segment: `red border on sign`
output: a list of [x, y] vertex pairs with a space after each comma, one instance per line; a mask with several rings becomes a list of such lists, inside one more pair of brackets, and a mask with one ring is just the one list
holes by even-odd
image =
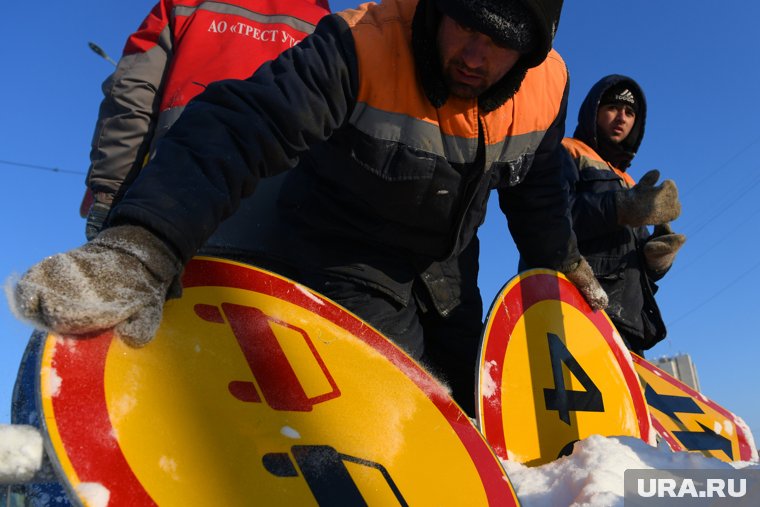
[[[537, 273], [524, 276], [505, 293], [500, 294], [499, 303], [491, 309], [490, 316], [489, 338], [492, 329], [497, 328], [507, 338], [503, 340], [488, 339], [482, 357], [487, 358], [504, 358], [515, 326], [526, 311], [535, 304], [548, 300], [558, 300], [576, 308], [592, 322], [608, 344], [622, 372], [631, 394], [642, 439], [649, 442], [652, 430], [646, 401], [641, 392], [637, 375], [626, 359], [624, 351], [614, 339], [614, 328], [603, 312], [594, 312], [573, 284], [566, 279], [555, 274]], [[488, 410], [489, 404], [483, 404], [484, 410], [482, 428], [486, 429], [486, 437], [501, 458], [508, 460], [501, 402], [498, 409]], [[503, 361], [498, 361], [491, 374], [493, 378], [502, 378]], [[496, 390], [492, 397], [502, 400], [501, 383], [497, 383]]]
[[[80, 481], [99, 483], [110, 491], [110, 506], [156, 505], [130, 468], [114, 435], [106, 403], [104, 382], [105, 364], [112, 338], [110, 332], [91, 339], [78, 339], [70, 346], [58, 343], [51, 363], [63, 381], [57, 395], [51, 399], [61, 441]], [[406, 374], [432, 402], [446, 419], [467, 450], [477, 469], [490, 505], [518, 505], [504, 471], [494, 456], [492, 450], [461, 410], [435, 380], [397, 347], [360, 319], [334, 303], [281, 277], [247, 266], [210, 258], [194, 258], [188, 263], [183, 276], [183, 288], [217, 286], [249, 290], [284, 300], [319, 315], [356, 336], [382, 354]]]
[[[749, 461], [752, 457], [752, 450], [745, 433], [743, 427], [739, 425], [736, 416], [732, 413], [681, 381], [636, 355], [632, 355], [633, 361], [638, 365], [642, 367], [666, 381], [677, 388], [708, 406], [733, 423], [737, 431], [737, 439], [739, 450], [739, 461]], [[678, 448], [674, 448], [672, 443], [673, 437], [668, 438], [661, 432], [666, 431], [659, 421], [655, 421], [661, 426], [657, 430], [669, 444], [673, 450], [687, 450], [678, 442]], [[651, 418], [656, 419], [653, 414]]]
[[125, 459], [113, 431], [106, 403], [105, 392], [105, 362], [112, 339], [111, 332], [89, 339], [65, 339], [57, 343], [51, 362], [52, 367], [63, 381], [57, 394], [51, 398], [58, 433], [67, 455], [80, 481], [84, 483], [98, 483], [110, 492], [110, 506], [127, 505], [118, 501], [128, 498], [131, 505], [149, 506], [157, 505], [145, 490]]
[[652, 420], [652, 424], [655, 430], [667, 443], [671, 450], [676, 451], [684, 451], [686, 450], [679, 441], [675, 439], [671, 433], [667, 430], [665, 428], [659, 420], [650, 411], [650, 415]]

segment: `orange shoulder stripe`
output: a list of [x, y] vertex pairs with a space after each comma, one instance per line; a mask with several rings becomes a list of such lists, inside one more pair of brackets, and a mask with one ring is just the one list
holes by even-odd
[[562, 144], [576, 162], [582, 161], [599, 169], [606, 169], [614, 171], [618, 176], [626, 182], [628, 186], [632, 186], [636, 184], [635, 180], [627, 173], [616, 168], [606, 161], [602, 159], [598, 153], [582, 141], [574, 138], [567, 137], [562, 140]]

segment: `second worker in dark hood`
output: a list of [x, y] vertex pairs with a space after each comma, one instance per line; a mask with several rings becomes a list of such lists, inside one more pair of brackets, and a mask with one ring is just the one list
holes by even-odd
[[[567, 166], [567, 175], [572, 187], [571, 202], [575, 229], [581, 253], [588, 259], [600, 283], [610, 297], [607, 313], [629, 348], [641, 354], [666, 336], [666, 328], [654, 298], [657, 288], [655, 282], [664, 276], [685, 239], [683, 235], [673, 234], [668, 223], [680, 215], [680, 205], [675, 184], [669, 180], [656, 187], [660, 172], [650, 170], [637, 184], [627, 171], [641, 144], [645, 129], [647, 108], [644, 93], [633, 79], [620, 75], [610, 75], [603, 78], [592, 87], [580, 108], [577, 126], [572, 138], [564, 138], [563, 143], [575, 163]], [[646, 225], [655, 225], [654, 232], [650, 234]]]

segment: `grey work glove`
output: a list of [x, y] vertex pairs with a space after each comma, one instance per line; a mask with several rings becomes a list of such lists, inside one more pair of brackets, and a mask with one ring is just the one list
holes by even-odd
[[164, 242], [142, 227], [129, 225], [105, 229], [94, 240], [68, 252], [48, 257], [28, 270], [16, 284], [11, 295], [11, 304], [16, 314], [39, 328], [68, 336], [87, 335], [113, 328], [115, 335], [134, 347], [145, 345], [152, 339], [160, 323], [164, 302], [168, 295], [178, 297], [176, 281], [183, 267], [176, 255]]
[[661, 174], [656, 169], [646, 173], [635, 186], [629, 189], [617, 191], [615, 197], [618, 219], [618, 224], [630, 226], [658, 225], [677, 219], [681, 212], [681, 207], [676, 186], [672, 180], [665, 180], [660, 185], [654, 186]]
[[653, 233], [644, 245], [644, 253], [645, 259], [648, 269], [657, 273], [662, 273], [671, 267], [676, 254], [686, 241], [686, 235], [674, 233], [668, 223], [655, 226]]
[[577, 287], [593, 311], [605, 309], [608, 305], [608, 296], [597, 280], [592, 269], [585, 258], [581, 257], [580, 261], [569, 267], [564, 273], [567, 278]]

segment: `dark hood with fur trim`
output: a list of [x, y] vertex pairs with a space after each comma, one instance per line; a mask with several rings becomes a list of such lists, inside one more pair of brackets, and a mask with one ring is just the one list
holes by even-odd
[[[623, 75], [613, 74], [604, 77], [593, 86], [587, 95], [579, 110], [578, 121], [573, 137], [582, 141], [594, 150], [607, 161], [617, 168], [623, 171], [629, 167], [638, 150], [643, 139], [647, 112], [645, 95], [638, 83], [631, 78]], [[635, 124], [627, 138], [620, 143], [614, 143], [598, 135], [596, 118], [601, 99], [607, 90], [619, 84], [623, 84], [630, 89], [640, 104]]]
[[[486, 113], [495, 110], [512, 97], [518, 90], [529, 68], [534, 67], [543, 62], [551, 49], [554, 35], [557, 27], [562, 6], [562, 0], [521, 0], [524, 6], [528, 8], [536, 17], [539, 39], [536, 49], [520, 58], [513, 68], [498, 82], [478, 97], [478, 105]], [[419, 75], [427, 97], [435, 107], [441, 107], [449, 97], [449, 92], [444, 81], [436, 40], [441, 15], [434, 0], [420, 0], [417, 6], [412, 26], [412, 42]]]

